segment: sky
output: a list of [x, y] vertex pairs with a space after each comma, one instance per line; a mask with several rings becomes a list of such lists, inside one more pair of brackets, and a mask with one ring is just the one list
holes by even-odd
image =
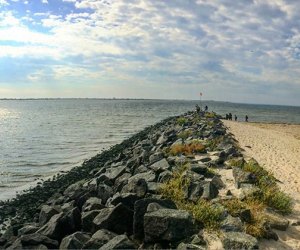
[[0, 98], [38, 98], [53, 97], [130, 98], [189, 99], [199, 99], [201, 91], [203, 100], [209, 100], [250, 103], [294, 105], [300, 106], [300, 0], [294, 0], [65, 0], [0, 0]]

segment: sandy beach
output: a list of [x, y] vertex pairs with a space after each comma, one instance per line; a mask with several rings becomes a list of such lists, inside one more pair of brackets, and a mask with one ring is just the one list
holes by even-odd
[[[300, 222], [300, 125], [282, 124], [256, 123], [237, 122], [224, 120], [225, 125], [238, 141], [241, 148], [246, 151], [243, 152], [246, 157], [253, 157], [279, 180], [279, 186], [295, 200], [294, 213], [288, 217], [291, 223]], [[262, 240], [260, 243], [260, 248], [265, 249], [300, 249], [300, 226], [292, 226], [285, 232], [276, 231], [280, 239], [279, 241]]]

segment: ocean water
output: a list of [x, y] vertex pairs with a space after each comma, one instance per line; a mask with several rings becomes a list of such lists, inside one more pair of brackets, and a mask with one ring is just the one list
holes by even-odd
[[[10, 198], [15, 195], [15, 192], [23, 189], [36, 180], [50, 176], [60, 171], [64, 171], [81, 164], [84, 160], [93, 156], [112, 145], [120, 142], [146, 127], [155, 123], [169, 116], [178, 115], [193, 109], [200, 101], [160, 100], [113, 100], [91, 99], [55, 99], [47, 100], [41, 99], [39, 100], [0, 100], [0, 200]], [[294, 123], [300, 124], [300, 107], [240, 104], [208, 101], [202, 101], [201, 106], [207, 105], [210, 111], [214, 111], [222, 115], [230, 112], [237, 115], [239, 121], [243, 121], [246, 113], [249, 117], [249, 121]]]

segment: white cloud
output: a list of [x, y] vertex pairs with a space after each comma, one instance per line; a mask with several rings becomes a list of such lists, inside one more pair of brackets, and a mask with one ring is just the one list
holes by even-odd
[[[94, 66], [101, 72], [105, 72], [119, 80], [151, 83], [160, 82], [171, 84], [196, 86], [197, 82], [214, 86], [228, 85], [228, 92], [243, 85], [243, 89], [250, 89], [260, 83], [272, 82], [271, 87], [283, 82], [289, 86], [299, 86], [300, 50], [299, 20], [300, 6], [293, 1], [275, 0], [235, 1], [225, 0], [209, 1], [201, 0], [195, 1], [105, 0], [62, 0], [77, 10], [68, 12], [34, 13], [18, 19], [14, 12], [0, 13], [0, 42], [18, 42], [20, 46], [0, 46], [0, 56], [46, 58], [51, 58], [60, 62], [58, 66], [52, 68], [56, 79], [72, 77], [81, 74], [91, 79], [104, 76], [95, 72]], [[42, 32], [26, 26], [23, 21], [42, 24]], [[72, 59], [81, 65], [74, 70], [67, 65]]]
[[41, 0], [43, 4], [48, 4], [48, 0]]
[[6, 6], [10, 4], [6, 1], [8, 0], [0, 0], [0, 6]]

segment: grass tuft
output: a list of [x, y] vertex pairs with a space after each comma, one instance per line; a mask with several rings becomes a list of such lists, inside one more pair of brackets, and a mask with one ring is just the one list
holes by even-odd
[[184, 140], [191, 136], [193, 133], [191, 130], [186, 130], [181, 132], [176, 136], [179, 138]]
[[196, 153], [204, 153], [205, 151], [205, 146], [201, 143], [197, 141], [192, 141], [192, 142], [185, 144], [176, 144], [171, 146], [169, 150], [169, 154], [175, 156], [181, 154], [188, 155], [192, 155]]
[[255, 199], [251, 198], [248, 198], [242, 201], [238, 199], [234, 199], [221, 202], [224, 206], [232, 216], [239, 216], [240, 212], [244, 209], [249, 209], [251, 214], [251, 221], [244, 224], [245, 232], [255, 237], [260, 238], [264, 237], [266, 233], [265, 224], [266, 220], [266, 216], [264, 215], [263, 211], [266, 206], [261, 202]]
[[188, 119], [184, 117], [179, 117], [178, 119], [177, 117], [176, 123], [181, 126], [185, 125], [188, 121]]
[[268, 206], [274, 209], [278, 212], [282, 214], [291, 214], [293, 205], [292, 199], [290, 196], [281, 191], [276, 182], [276, 178], [270, 173], [259, 165], [254, 159], [252, 159], [243, 165], [242, 169], [245, 171], [250, 172], [254, 174], [256, 178], [256, 185], [261, 189], [260, 195], [254, 197]]
[[184, 190], [188, 187], [190, 180], [183, 176], [184, 171], [188, 168], [187, 164], [177, 171], [173, 173], [173, 177], [167, 182], [163, 184], [160, 191], [163, 196], [170, 199], [174, 201], [179, 209], [182, 209], [188, 211], [192, 214], [196, 221], [203, 224], [206, 229], [211, 230], [216, 230], [219, 228], [221, 219], [222, 211], [220, 208], [214, 206], [208, 201], [201, 199], [200, 198], [197, 202], [193, 202], [186, 200], [185, 194]]
[[207, 141], [206, 143], [206, 147], [208, 147], [211, 151], [215, 151], [220, 143], [222, 142], [224, 138], [223, 136], [218, 136], [220, 137], [217, 137], [213, 139]]
[[212, 112], [206, 112], [205, 115], [206, 118], [216, 118], [216, 114]]

